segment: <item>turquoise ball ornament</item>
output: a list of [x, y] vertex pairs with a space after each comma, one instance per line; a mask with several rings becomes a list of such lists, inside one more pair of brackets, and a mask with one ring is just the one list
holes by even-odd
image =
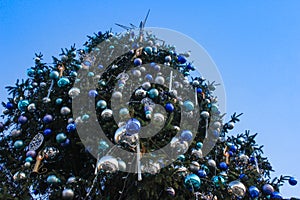
[[54, 175], [49, 175], [47, 178], [47, 183], [52, 184], [54, 184], [60, 182], [60, 180]]
[[59, 144], [60, 143], [64, 142], [67, 138], [66, 134], [64, 133], [60, 133], [56, 135], [56, 140]]
[[20, 100], [18, 103], [18, 109], [21, 111], [26, 111], [29, 104], [29, 101], [27, 100]]
[[225, 184], [225, 179], [221, 176], [214, 176], [212, 179], [213, 182], [216, 187], [220, 187], [220, 186]]
[[70, 84], [70, 80], [68, 78], [64, 77], [63, 77], [59, 79], [57, 83], [59, 87], [64, 87]]
[[25, 162], [32, 162], [33, 160], [33, 158], [31, 157], [27, 157], [25, 160]]
[[199, 189], [201, 185], [201, 181], [199, 177], [198, 176], [194, 174], [189, 174], [191, 175], [186, 176], [184, 182], [185, 187], [190, 190], [192, 190]]
[[14, 148], [19, 149], [23, 147], [24, 143], [22, 140], [16, 140], [14, 143]]
[[259, 197], [260, 192], [257, 187], [253, 186], [250, 186], [248, 189], [249, 193], [252, 198], [256, 198]]
[[108, 106], [107, 105], [106, 101], [102, 100], [99, 100], [96, 105], [98, 107], [96, 108], [104, 109]]
[[98, 149], [104, 151], [108, 149], [109, 147], [108, 143], [106, 141], [102, 140], [99, 142], [99, 144]]
[[27, 71], [27, 75], [30, 77], [34, 77], [35, 73], [35, 70], [33, 69], [28, 69]]
[[151, 54], [152, 52], [152, 47], [148, 46], [144, 48], [144, 50], [147, 54]]
[[55, 71], [51, 71], [49, 75], [50, 79], [57, 80], [59, 77], [59, 72], [54, 70]]
[[159, 93], [159, 91], [157, 89], [153, 88], [148, 92], [150, 98], [154, 98], [158, 97]]
[[61, 98], [57, 98], [56, 101], [56, 105], [60, 105], [63, 101], [63, 99]]
[[203, 147], [203, 143], [201, 142], [197, 142], [196, 144], [196, 148], [199, 149], [201, 149]]
[[194, 110], [194, 103], [192, 101], [188, 100], [183, 103], [183, 104], [185, 111], [189, 112]]

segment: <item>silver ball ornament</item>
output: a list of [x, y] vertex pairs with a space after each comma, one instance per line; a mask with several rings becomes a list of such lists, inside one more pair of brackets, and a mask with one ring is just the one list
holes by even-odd
[[66, 200], [70, 200], [74, 198], [74, 191], [71, 189], [64, 189], [62, 192], [62, 198]]
[[70, 114], [71, 111], [72, 110], [68, 107], [65, 106], [61, 108], [60, 112], [62, 115], [66, 115]]
[[98, 171], [103, 170], [106, 172], [112, 173], [116, 172], [119, 168], [119, 164], [117, 159], [111, 156], [105, 156], [101, 158], [97, 163], [97, 167]]
[[245, 196], [246, 192], [246, 188], [244, 184], [239, 181], [235, 180], [237, 181], [233, 181], [228, 184], [228, 193], [232, 194], [236, 197], [240, 199], [241, 199]]

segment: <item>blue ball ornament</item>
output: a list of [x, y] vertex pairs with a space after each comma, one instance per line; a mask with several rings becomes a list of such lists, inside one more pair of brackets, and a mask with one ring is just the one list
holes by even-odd
[[69, 133], [75, 131], [76, 129], [76, 124], [72, 123], [71, 123], [67, 125], [67, 130]]
[[107, 105], [106, 101], [102, 100], [99, 100], [96, 105], [98, 107], [96, 108], [104, 109], [108, 106]]
[[63, 99], [61, 98], [57, 98], [56, 100], [56, 104], [59, 105], [63, 102]]
[[6, 108], [9, 109], [9, 110], [14, 108], [14, 107], [13, 103], [9, 102], [7, 103], [6, 104]]
[[233, 152], [236, 152], [237, 148], [235, 145], [231, 145], [229, 150]]
[[169, 112], [173, 112], [174, 110], [174, 105], [171, 103], [167, 103], [165, 106], [166, 111]]
[[89, 93], [89, 97], [94, 98], [97, 96], [98, 96], [98, 92], [95, 90], [90, 90]]
[[202, 149], [203, 145], [203, 143], [201, 142], [197, 142], [196, 145], [197, 150], [198, 149]]
[[188, 100], [183, 103], [183, 104], [185, 111], [189, 112], [194, 110], [194, 105], [192, 101]]
[[194, 190], [200, 188], [201, 184], [201, 180], [200, 179], [197, 175], [193, 174], [189, 174], [189, 175], [185, 177], [185, 179], [184, 184], [186, 188], [190, 190]]
[[70, 140], [68, 138], [63, 142], [59, 144], [63, 147], [66, 147], [70, 145]]
[[293, 186], [297, 185], [297, 181], [294, 177], [290, 177], [289, 182], [289, 184]]
[[159, 91], [157, 89], [153, 88], [148, 92], [150, 98], [154, 98], [158, 97], [159, 93]]
[[57, 71], [51, 71], [49, 75], [50, 79], [51, 79], [55, 80], [59, 78], [59, 72]]
[[135, 118], [131, 118], [128, 122], [127, 120], [126, 127], [126, 134], [130, 135], [135, 134], [139, 132], [141, 128], [141, 126], [140, 122], [136, 119]]
[[53, 120], [53, 119], [52, 115], [48, 114], [44, 116], [43, 121], [43, 122], [47, 124], [52, 122]]
[[24, 124], [27, 123], [28, 120], [27, 117], [22, 115], [22, 117], [21, 115], [18, 119], [18, 121], [20, 124]]
[[135, 58], [134, 60], [134, 64], [135, 66], [139, 66], [142, 65], [142, 59], [138, 58]]
[[195, 68], [190, 62], [186, 67], [186, 69], [191, 70], [195, 70]]
[[271, 196], [272, 199], [283, 199], [282, 195], [278, 192], [276, 191], [274, 191]]
[[191, 131], [189, 130], [183, 130], [183, 131], [180, 136], [181, 139], [185, 141], [191, 141], [193, 137], [193, 135]]
[[223, 176], [213, 176], [212, 179], [213, 182], [216, 187], [220, 187], [220, 186], [225, 184], [225, 178], [224, 180]]
[[33, 150], [29, 150], [28, 152], [27, 150], [26, 157], [32, 157], [32, 158], [36, 157], [36, 151]]
[[149, 81], [153, 81], [153, 76], [151, 74], [147, 74], [145, 77], [146, 80]]
[[16, 140], [14, 143], [14, 148], [19, 149], [23, 147], [24, 143], [22, 140]]
[[64, 87], [70, 84], [70, 80], [68, 78], [64, 77], [63, 77], [59, 79], [57, 83], [59, 87]]
[[45, 129], [43, 132], [44, 135], [47, 136], [48, 136], [52, 134], [52, 130], [48, 128], [49, 129]]
[[256, 198], [259, 197], [260, 192], [259, 192], [258, 188], [254, 186], [250, 186], [248, 189], [249, 193], [252, 198]]
[[30, 77], [34, 77], [35, 73], [35, 70], [33, 69], [28, 69], [27, 71], [27, 75]]
[[205, 178], [207, 175], [206, 171], [201, 169], [201, 170], [198, 171], [197, 174], [200, 178]]
[[186, 60], [185, 56], [181, 55], [179, 55], [177, 59], [180, 64], [182, 64], [186, 63], [187, 59]]
[[201, 88], [197, 88], [197, 93], [202, 93], [203, 90]]
[[67, 138], [68, 137], [64, 134], [66, 133], [60, 133], [56, 135], [56, 140], [59, 144], [60, 143], [64, 142]]
[[250, 157], [249, 162], [253, 164], [257, 163], [257, 159], [254, 157]]
[[219, 165], [219, 167], [220, 169], [225, 171], [226, 170], [228, 169], [228, 165], [224, 162], [221, 162]]
[[18, 109], [21, 111], [25, 111], [27, 108], [29, 104], [29, 101], [27, 100], [20, 100], [18, 103]]

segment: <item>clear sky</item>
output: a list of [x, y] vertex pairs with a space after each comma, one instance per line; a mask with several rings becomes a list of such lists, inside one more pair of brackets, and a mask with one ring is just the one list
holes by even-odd
[[[113, 23], [127, 24], [132, 23], [138, 25], [140, 20], [143, 19], [148, 9], [152, 9], [146, 25], [154, 27], [162, 27], [176, 30], [189, 36], [195, 40], [205, 48], [217, 65], [222, 76], [226, 89], [228, 114], [235, 112], [244, 112], [240, 122], [232, 132], [239, 133], [247, 129], [259, 133], [258, 142], [265, 145], [265, 152], [276, 171], [275, 175], [283, 174], [295, 176], [300, 182], [300, 138], [299, 125], [300, 73], [300, 1], [222, 1], [209, 2], [199, 1], [99, 1], [95, 0], [85, 1], [67, 0], [63, 1], [55, 0], [48, 1], [34, 0], [29, 1], [21, 0], [0, 0], [0, 64], [1, 68], [0, 79], [0, 100], [4, 102], [7, 96], [4, 86], [15, 84], [15, 79], [25, 77], [27, 68], [33, 65], [34, 52], [43, 52], [46, 62], [51, 62], [51, 56], [57, 56], [60, 52], [60, 48], [70, 47], [74, 43], [80, 48], [86, 40], [86, 35], [90, 35], [94, 32], [103, 31], [113, 28], [113, 31], [123, 31]], [[282, 189], [282, 194], [286, 197], [295, 196], [300, 197], [300, 186], [292, 187], [287, 184]]]

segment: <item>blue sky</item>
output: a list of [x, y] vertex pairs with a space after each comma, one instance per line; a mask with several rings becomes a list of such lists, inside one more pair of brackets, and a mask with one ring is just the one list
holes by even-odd
[[[138, 25], [140, 20], [143, 19], [148, 9], [152, 9], [146, 25], [154, 27], [162, 27], [176, 30], [189, 36], [195, 40], [205, 48], [217, 65], [222, 76], [226, 90], [228, 113], [244, 112], [240, 122], [232, 133], [239, 133], [247, 129], [259, 133], [258, 142], [265, 145], [265, 152], [276, 171], [275, 175], [281, 174], [294, 176], [300, 180], [300, 173], [299, 169], [300, 161], [300, 135], [298, 125], [300, 109], [298, 104], [300, 97], [299, 87], [300, 61], [300, 1], [226, 1], [222, 2], [186, 1], [98, 1], [94, 0], [88, 1], [60, 1], [56, 0], [48, 1], [34, 0], [28, 1], [0, 0], [0, 56], [2, 73], [0, 75], [0, 100], [4, 101], [7, 97], [4, 87], [15, 83], [15, 79], [25, 77], [26, 69], [32, 66], [35, 52], [43, 52], [46, 62], [51, 62], [51, 56], [59, 54], [62, 47], [70, 47], [74, 42], [79, 48], [86, 40], [86, 35], [90, 35], [94, 32], [107, 30], [111, 28], [115, 31], [123, 31], [113, 23], [127, 24], [132, 23]], [[299, 196], [300, 186], [292, 187], [287, 185], [282, 188], [283, 196]]]

